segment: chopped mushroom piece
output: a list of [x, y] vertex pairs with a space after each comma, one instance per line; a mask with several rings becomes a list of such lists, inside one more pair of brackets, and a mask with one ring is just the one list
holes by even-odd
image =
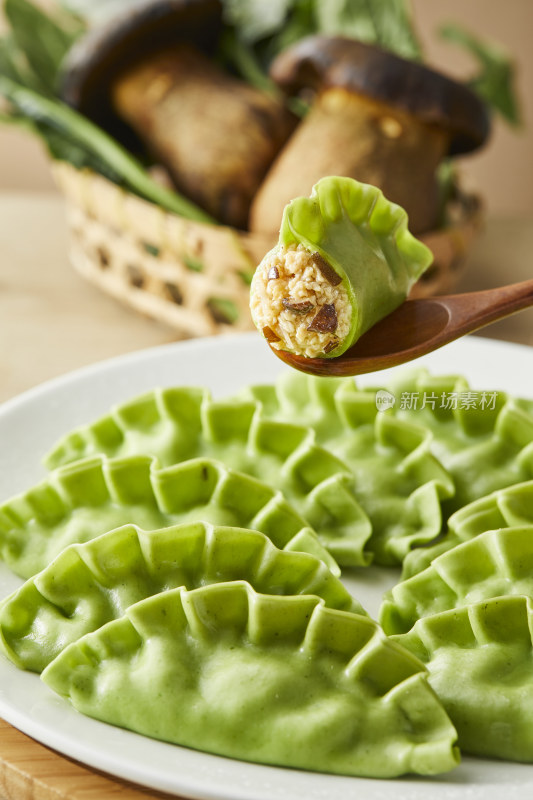
[[283, 298], [282, 303], [283, 307], [289, 310], [299, 314], [306, 314], [315, 308], [313, 302], [309, 301], [303, 301], [297, 302], [293, 301], [288, 298]]
[[307, 328], [307, 330], [313, 332], [328, 333], [337, 331], [338, 321], [335, 305], [332, 303], [323, 305], [315, 317]]
[[265, 327], [262, 332], [265, 339], [271, 343], [278, 342], [279, 338], [269, 327]]
[[311, 257], [320, 272], [332, 286], [337, 286], [343, 279], [338, 275], [327, 261], [318, 252], [314, 252]]

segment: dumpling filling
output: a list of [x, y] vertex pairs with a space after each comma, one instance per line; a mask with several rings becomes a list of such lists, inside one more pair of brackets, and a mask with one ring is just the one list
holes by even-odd
[[254, 322], [273, 347], [309, 357], [318, 357], [332, 351], [349, 334], [352, 311], [347, 292], [341, 278], [318, 252], [310, 252], [302, 244], [273, 249], [263, 260], [254, 275], [251, 290], [251, 311]]

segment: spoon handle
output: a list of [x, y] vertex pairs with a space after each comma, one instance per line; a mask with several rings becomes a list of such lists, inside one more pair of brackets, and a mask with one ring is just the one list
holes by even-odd
[[311, 359], [274, 349], [275, 354], [287, 364], [306, 373], [327, 376], [352, 376], [396, 366], [424, 355], [468, 333], [476, 331], [493, 322], [533, 305], [533, 279], [493, 289], [448, 296], [435, 296], [423, 299], [408, 300], [364, 334], [358, 342], [338, 358], [326, 359], [321, 358]]
[[508, 316], [513, 313], [533, 305], [533, 281], [532, 279], [494, 289], [436, 298], [442, 306], [448, 310], [450, 316], [448, 327], [452, 326], [459, 335], [477, 330], [493, 322]]

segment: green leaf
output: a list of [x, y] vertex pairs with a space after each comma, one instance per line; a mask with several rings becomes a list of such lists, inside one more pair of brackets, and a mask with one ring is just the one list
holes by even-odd
[[446, 40], [462, 47], [475, 58], [481, 70], [469, 82], [470, 87], [479, 94], [493, 109], [501, 114], [503, 118], [513, 125], [521, 125], [521, 115], [515, 85], [515, 66], [509, 55], [500, 47], [481, 40], [459, 26], [449, 24], [441, 28], [439, 33]]
[[97, 25], [104, 24], [114, 16], [130, 9], [132, 4], [132, 0], [63, 0], [61, 5], [77, 16], [85, 20], [92, 25]]
[[11, 113], [5, 113], [0, 111], [0, 123], [4, 124], [17, 126], [26, 130], [34, 134], [37, 132], [35, 125], [31, 121], [21, 114], [15, 112]]
[[282, 28], [289, 12], [294, 4], [295, 0], [269, 0], [268, 5], [262, 0], [224, 0], [224, 18], [226, 23], [235, 27], [239, 32], [240, 37], [244, 42], [252, 43], [271, 35]]
[[203, 272], [205, 268], [204, 263], [200, 259], [187, 255], [183, 255], [183, 261], [186, 267], [190, 270], [194, 272]]
[[97, 155], [90, 153], [78, 144], [63, 134], [44, 124], [36, 125], [36, 130], [43, 140], [51, 157], [56, 160], [64, 160], [78, 169], [87, 168], [97, 172], [118, 185], [124, 184], [124, 180], [112, 167], [109, 163], [101, 159]]
[[253, 278], [254, 270], [244, 271], [246, 270], [237, 270], [237, 274], [246, 286], [250, 286]]
[[143, 242], [142, 244], [146, 252], [150, 255], [154, 257], [158, 257], [161, 251], [161, 248], [149, 242]]
[[234, 29], [227, 28], [223, 33], [220, 39], [219, 46], [220, 54], [225, 61], [234, 68], [243, 80], [258, 89], [274, 96], [281, 94], [279, 89], [269, 77], [254, 48], [242, 38], [238, 34]]
[[227, 298], [221, 297], [212, 297], [208, 300], [207, 305], [215, 321], [224, 324], [233, 324], [239, 319], [239, 309], [233, 301]]
[[280, 52], [302, 38], [320, 32], [317, 21], [316, 8], [318, 4], [315, 0], [293, 0], [292, 9], [285, 23], [278, 31], [272, 42], [270, 49], [276, 54]]
[[4, 75], [15, 81], [31, 88], [38, 88], [38, 82], [34, 77], [32, 72], [28, 68], [27, 62], [23, 55], [19, 50], [11, 35], [7, 35], [0, 40], [0, 75]]
[[316, 12], [319, 31], [325, 34], [349, 36], [364, 42], [375, 44], [408, 59], [418, 60], [422, 59], [422, 50], [415, 31], [411, 13], [406, 0], [353, 0], [328, 0], [328, 2], [316, 3]]
[[71, 32], [61, 26], [51, 17], [27, 0], [5, 0], [4, 8], [6, 16], [10, 25], [14, 41], [25, 57], [33, 73], [36, 83], [45, 94], [54, 95], [57, 88], [58, 73], [64, 57], [81, 31], [79, 28]]
[[[52, 142], [55, 157], [69, 161], [73, 156], [72, 144], [86, 154], [89, 163], [94, 163], [95, 159], [109, 170], [131, 189], [144, 198], [186, 218], [202, 222], [213, 223], [212, 218], [190, 201], [176, 192], [169, 190], [155, 182], [138, 161], [105, 132], [79, 113], [57, 100], [52, 100], [15, 82], [5, 75], [0, 75], [0, 93], [20, 112], [37, 124], [46, 141], [50, 145], [50, 137], [44, 134], [48, 131], [56, 131], [60, 136], [55, 137]], [[70, 146], [65, 146], [66, 139]]]

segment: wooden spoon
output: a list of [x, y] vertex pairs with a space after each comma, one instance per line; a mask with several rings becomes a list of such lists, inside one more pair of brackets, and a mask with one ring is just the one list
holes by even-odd
[[351, 376], [381, 370], [404, 363], [430, 352], [466, 334], [477, 330], [493, 322], [533, 305], [533, 279], [522, 282], [484, 291], [421, 299], [408, 300], [364, 334], [353, 346], [340, 356], [333, 358], [308, 358], [272, 348], [274, 353], [287, 364], [306, 373], [323, 376]]

